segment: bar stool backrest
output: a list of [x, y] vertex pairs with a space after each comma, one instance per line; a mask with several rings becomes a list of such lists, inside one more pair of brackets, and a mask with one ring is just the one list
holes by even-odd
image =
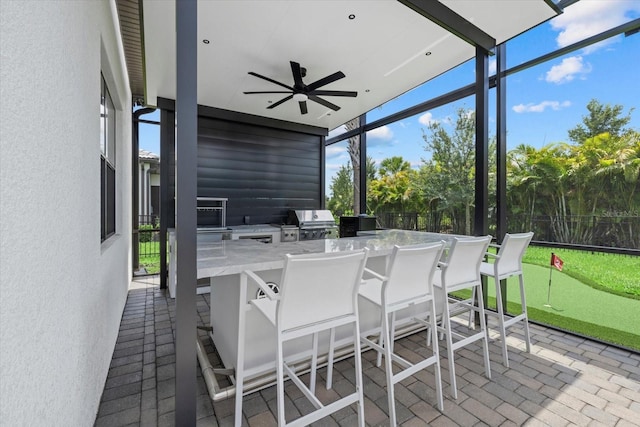
[[480, 282], [480, 265], [491, 240], [492, 236], [481, 236], [483, 237], [454, 238], [446, 260], [447, 266], [443, 272], [442, 283], [449, 289], [458, 285], [470, 285]]
[[433, 276], [443, 251], [444, 241], [432, 244], [404, 246], [403, 247], [395, 246], [388, 263], [389, 267], [387, 284], [385, 288], [387, 304], [393, 304], [426, 296], [433, 294]]
[[348, 252], [296, 255], [286, 255], [280, 290], [280, 298], [277, 309], [277, 321], [278, 329], [283, 331], [357, 313], [357, 297], [358, 287], [361, 281], [367, 254], [366, 250]]
[[527, 248], [534, 234], [533, 232], [527, 232], [529, 233], [506, 234], [498, 253], [499, 257], [495, 262], [495, 267], [500, 275], [515, 274], [522, 270], [522, 259]]

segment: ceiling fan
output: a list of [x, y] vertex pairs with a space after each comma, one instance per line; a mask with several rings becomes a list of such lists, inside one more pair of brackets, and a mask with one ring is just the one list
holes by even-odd
[[303, 79], [306, 75], [306, 69], [301, 67], [299, 63], [290, 61], [294, 82], [293, 86], [287, 85], [272, 79], [253, 72], [247, 73], [254, 76], [286, 88], [289, 91], [258, 91], [242, 92], [245, 94], [290, 94], [267, 107], [267, 109], [272, 109], [291, 99], [298, 101], [301, 114], [308, 114], [306, 101], [310, 100], [322, 105], [335, 111], [339, 111], [340, 107], [319, 97], [320, 96], [330, 96], [357, 97], [357, 92], [351, 91], [320, 90], [321, 87], [345, 77], [344, 73], [339, 71], [325, 77], [307, 85], [303, 83]]

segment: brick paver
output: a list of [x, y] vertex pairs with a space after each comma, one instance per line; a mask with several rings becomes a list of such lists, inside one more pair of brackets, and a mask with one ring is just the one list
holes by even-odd
[[[436, 406], [433, 366], [396, 385], [396, 407], [399, 426], [427, 426], [487, 425], [492, 426], [594, 425], [640, 426], [640, 354], [531, 324], [532, 351], [529, 355], [524, 349], [522, 328], [514, 327], [507, 339], [511, 368], [503, 368], [499, 341], [491, 341], [490, 353], [493, 378], [489, 381], [484, 375], [481, 345], [471, 346], [456, 352], [456, 370], [458, 377], [458, 400], [451, 399], [445, 343], [440, 341], [440, 348], [445, 409], [441, 413]], [[175, 426], [175, 351], [174, 336], [175, 302], [159, 289], [157, 276], [134, 281], [129, 293], [95, 425], [100, 426]], [[388, 425], [385, 368], [375, 366], [376, 355], [373, 351], [363, 354], [365, 417], [367, 426]], [[273, 386], [243, 397], [243, 427], [277, 426], [276, 390]], [[198, 372], [197, 425], [201, 427], [233, 426], [234, 398], [211, 402], [202, 377]], [[317, 390], [321, 401], [330, 402], [354, 390], [353, 359], [335, 363], [332, 391], [324, 388], [326, 369], [319, 369]], [[313, 409], [297, 388], [288, 381], [286, 385], [285, 411], [289, 420]], [[313, 425], [349, 427], [357, 425], [357, 408], [353, 405]], [[417, 334], [397, 341], [397, 350], [409, 360], [424, 352], [424, 335]], [[199, 325], [207, 325], [209, 320], [209, 295], [199, 295], [197, 302]], [[204, 331], [199, 331], [213, 365], [220, 365], [219, 358]], [[490, 315], [491, 338], [497, 338], [494, 320]], [[230, 383], [226, 379], [218, 377], [222, 387]]]

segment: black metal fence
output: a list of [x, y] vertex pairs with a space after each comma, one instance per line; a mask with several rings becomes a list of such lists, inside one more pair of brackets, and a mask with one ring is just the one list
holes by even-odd
[[539, 216], [533, 218], [525, 216], [513, 216], [508, 219], [508, 228], [520, 231], [529, 230], [534, 231], [536, 240], [548, 242], [594, 246], [615, 248], [640, 249], [640, 216], [598, 216], [594, 215], [586, 216], [571, 215], [560, 218], [555, 218]]
[[386, 229], [397, 229], [445, 233], [453, 233], [453, 226], [451, 220], [437, 215], [430, 214], [406, 213], [384, 212], [382, 213], [376, 213], [377, 221], [377, 228]]
[[139, 258], [141, 266], [147, 267], [150, 264], [155, 264], [155, 258], [157, 258], [157, 262], [159, 266], [160, 251], [159, 238], [159, 217], [156, 215], [139, 215]]
[[[534, 231], [536, 241], [581, 247], [591, 247], [624, 249], [626, 251], [640, 251], [640, 216], [601, 215], [581, 216], [566, 216], [560, 219], [546, 216], [539, 216], [535, 217], [514, 215], [508, 218], [508, 232], [515, 232]], [[464, 234], [464, 225], [449, 218], [439, 213], [431, 213], [421, 214], [414, 212], [407, 213], [389, 212], [376, 213], [378, 228], [388, 228], [445, 233]], [[488, 230], [495, 235], [495, 224]]]
[[139, 215], [139, 224], [142, 225], [153, 225], [159, 228], [159, 222], [160, 220], [158, 215]]

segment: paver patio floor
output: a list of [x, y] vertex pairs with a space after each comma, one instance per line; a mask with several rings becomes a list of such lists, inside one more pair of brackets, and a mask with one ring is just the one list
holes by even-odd
[[[398, 424], [404, 426], [512, 426], [516, 425], [583, 426], [640, 426], [640, 354], [635, 353], [536, 325], [531, 325], [532, 351], [526, 354], [520, 330], [512, 328], [509, 338], [510, 369], [502, 366], [499, 340], [490, 343], [492, 380], [485, 378], [480, 344], [456, 352], [456, 367], [458, 382], [458, 399], [454, 400], [450, 393], [445, 343], [440, 342], [445, 407], [443, 412], [437, 411], [432, 368], [425, 370], [396, 385], [396, 403]], [[174, 338], [175, 302], [160, 289], [157, 276], [137, 279], [132, 283], [121, 322], [120, 330], [95, 425], [100, 426], [175, 426], [175, 351]], [[384, 369], [375, 366], [375, 352], [369, 351], [363, 354], [365, 417], [368, 426], [388, 425], [386, 389]], [[276, 387], [270, 387], [243, 397], [243, 426], [276, 426]], [[198, 372], [197, 426], [233, 426], [234, 398], [211, 403], [202, 375]], [[317, 388], [323, 399], [330, 399], [350, 390], [353, 358], [336, 363], [333, 390], [326, 391], [320, 379]], [[320, 426], [354, 426], [358, 424], [354, 405], [314, 424]], [[309, 404], [295, 386], [287, 384], [287, 413], [296, 414], [307, 412]], [[396, 341], [396, 351], [409, 359], [424, 344], [424, 332]], [[209, 320], [209, 294], [197, 296], [199, 324], [206, 325]], [[213, 366], [220, 362], [205, 331], [200, 331]], [[495, 338], [495, 326], [490, 315], [491, 338]], [[320, 369], [321, 379], [326, 369]]]

